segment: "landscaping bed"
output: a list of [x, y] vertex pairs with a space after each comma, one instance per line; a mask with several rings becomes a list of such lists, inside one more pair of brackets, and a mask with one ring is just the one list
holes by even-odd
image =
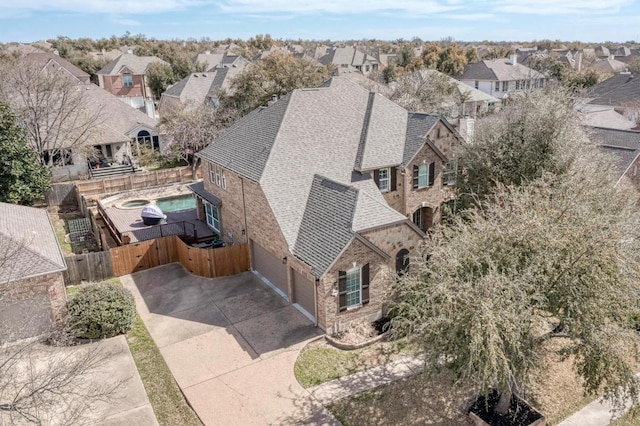
[[332, 335], [326, 335], [325, 338], [331, 345], [339, 349], [346, 350], [350, 350], [359, 349], [380, 341], [386, 338], [389, 322], [389, 317], [383, 317], [375, 322], [360, 322], [345, 330]]

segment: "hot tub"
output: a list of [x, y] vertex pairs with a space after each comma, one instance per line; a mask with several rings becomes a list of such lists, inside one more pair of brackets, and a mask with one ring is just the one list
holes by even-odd
[[143, 207], [151, 202], [149, 201], [151, 200], [139, 199], [135, 199], [133, 200], [129, 200], [124, 202], [119, 205], [119, 208], [126, 209], [135, 209]]

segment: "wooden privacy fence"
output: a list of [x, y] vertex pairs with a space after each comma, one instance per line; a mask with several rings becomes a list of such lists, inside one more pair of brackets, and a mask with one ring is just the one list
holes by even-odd
[[66, 285], [75, 285], [79, 284], [83, 281], [96, 282], [102, 281], [114, 277], [111, 259], [111, 255], [109, 251], [103, 251], [101, 252], [92, 252], [85, 254], [66, 256], [65, 259], [67, 265], [67, 269], [64, 273], [64, 280]]
[[[77, 193], [86, 196], [113, 193], [134, 189], [140, 189], [155, 186], [173, 183], [188, 182], [192, 181], [192, 166], [179, 167], [145, 172], [138, 172], [127, 175], [108, 178], [88, 180], [76, 183]], [[197, 178], [201, 178], [201, 168], [197, 168]]]
[[148, 241], [126, 245], [110, 249], [114, 276], [120, 276], [162, 265], [175, 262], [179, 262], [190, 272], [196, 275], [210, 278], [237, 274], [249, 270], [250, 266], [248, 244], [209, 249], [202, 249], [189, 246], [182, 241], [178, 236], [173, 235]]

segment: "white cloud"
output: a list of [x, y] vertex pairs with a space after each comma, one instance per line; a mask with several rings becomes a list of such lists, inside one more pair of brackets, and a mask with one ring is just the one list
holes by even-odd
[[118, 16], [114, 16], [110, 18], [110, 21], [114, 23], [115, 24], [124, 26], [131, 27], [141, 26], [143, 24], [141, 22], [133, 19], [120, 17]]
[[31, 11], [43, 11], [89, 13], [100, 13], [111, 14], [115, 12], [122, 14], [137, 14], [160, 13], [185, 8], [203, 3], [203, 0], [156, 0], [152, 1], [146, 0], [19, 0], [3, 5], [4, 13], [7, 14], [16, 15]]
[[[415, 14], [428, 15], [452, 11], [460, 9], [461, 5], [446, 4], [430, 0], [398, 0], [394, 1], [384, 0], [352, 0], [348, 1], [342, 0], [225, 0], [218, 3], [222, 11], [233, 13], [282, 13], [303, 14], [326, 13], [339, 14], [343, 13], [354, 14], [377, 12], [402, 12]], [[449, 1], [446, 3], [458, 3]]]
[[484, 3], [494, 10], [505, 13], [545, 15], [577, 15], [598, 13], [607, 14], [619, 12], [622, 7], [634, 4], [632, 0], [609, 0], [605, 1], [599, 0], [498, 0], [494, 1], [488, 1]]

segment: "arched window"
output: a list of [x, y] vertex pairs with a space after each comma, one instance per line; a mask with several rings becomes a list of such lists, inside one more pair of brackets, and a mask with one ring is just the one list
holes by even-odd
[[410, 259], [409, 256], [409, 251], [406, 249], [401, 249], [396, 255], [396, 275], [401, 276], [408, 272]]
[[142, 144], [147, 143], [151, 144], [152, 140], [151, 136], [149, 132], [145, 130], [140, 130], [137, 135], [137, 139], [138, 143]]

